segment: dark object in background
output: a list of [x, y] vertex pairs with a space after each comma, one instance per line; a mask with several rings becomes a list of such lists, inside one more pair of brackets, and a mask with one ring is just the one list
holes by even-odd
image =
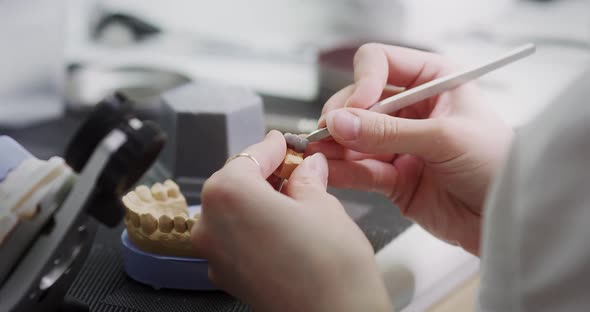
[[161, 124], [164, 131], [169, 135], [170, 139], [163, 151], [161, 159], [155, 167], [161, 171], [159, 181], [170, 177], [174, 179], [191, 205], [200, 204], [200, 193], [205, 180], [223, 166], [226, 159], [263, 139], [265, 132], [263, 105], [261, 97], [249, 89], [217, 83], [200, 81], [184, 85], [165, 92], [161, 96], [162, 101]]
[[117, 13], [112, 13], [100, 17], [93, 29], [93, 36], [95, 40], [100, 40], [100, 37], [106, 32], [109, 27], [113, 27], [119, 24], [123, 29], [127, 29], [132, 35], [134, 40], [139, 41], [148, 38], [153, 35], [160, 33], [161, 29], [154, 25], [144, 20], [127, 14]]
[[123, 209], [120, 198], [151, 166], [164, 146], [166, 138], [157, 125], [149, 121], [141, 121], [132, 115], [132, 105], [124, 95], [116, 93], [99, 103], [94, 111], [75, 134], [66, 151], [65, 157], [66, 161], [76, 172], [80, 172], [86, 166], [94, 152], [109, 133], [114, 132], [118, 135], [126, 136], [126, 141], [111, 157], [98, 179], [95, 189], [94, 199], [87, 208], [89, 213], [102, 223], [109, 226], [116, 226], [123, 216]]
[[132, 109], [131, 105], [122, 94], [118, 93], [105, 99], [96, 106], [94, 111], [80, 127], [71, 140], [65, 151], [65, 157], [68, 164], [77, 172], [81, 171], [100, 142], [110, 131], [126, 120], [131, 118]]

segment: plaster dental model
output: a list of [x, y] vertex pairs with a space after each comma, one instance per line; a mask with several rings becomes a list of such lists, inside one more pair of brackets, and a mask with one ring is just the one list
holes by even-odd
[[[163, 183], [156, 183], [150, 188], [143, 185], [125, 195], [122, 200], [126, 208], [125, 223], [129, 238], [134, 245], [145, 252], [169, 256], [190, 257], [196, 257], [196, 253], [190, 241], [190, 231], [199, 217], [198, 213], [190, 217], [187, 203], [177, 184], [169, 179]], [[274, 174], [283, 179], [288, 179], [295, 168], [303, 161], [303, 157], [308, 141], [303, 137], [288, 133], [284, 135], [288, 149], [283, 162]]]
[[190, 231], [199, 217], [198, 213], [189, 218], [189, 212], [186, 200], [182, 194], [177, 184], [170, 180], [166, 180], [163, 184], [159, 183], [154, 184], [151, 189], [146, 186], [142, 185], [125, 195], [122, 200], [126, 208], [125, 223], [129, 238], [136, 247], [146, 252], [169, 256], [188, 257], [196, 257], [196, 253], [190, 241]]
[[62, 158], [54, 157], [46, 161], [37, 159], [30, 154], [15, 141], [7, 136], [0, 136], [0, 184], [0, 247], [13, 231], [17, 228], [18, 224], [35, 218], [41, 208], [41, 202], [54, 195], [72, 175], [72, 170], [67, 166]]
[[287, 145], [287, 151], [284, 159], [282, 164], [278, 167], [273, 174], [283, 179], [288, 179], [292, 173], [295, 169], [303, 160], [304, 153], [307, 147], [308, 140], [303, 137], [289, 133], [284, 134]]

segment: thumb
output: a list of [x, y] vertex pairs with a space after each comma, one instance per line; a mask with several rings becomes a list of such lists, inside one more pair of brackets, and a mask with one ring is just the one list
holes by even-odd
[[440, 120], [434, 119], [406, 119], [360, 109], [346, 108], [330, 112], [326, 118], [327, 126], [333, 138], [342, 145], [352, 150], [364, 153], [377, 154], [388, 154], [403, 153], [412, 154], [430, 160], [440, 154], [440, 150], [444, 148], [443, 131]]
[[328, 165], [326, 157], [320, 153], [315, 154], [304, 159], [304, 160], [293, 172], [284, 187], [283, 192], [290, 197], [298, 201], [314, 201], [323, 197], [325, 198], [328, 179]]

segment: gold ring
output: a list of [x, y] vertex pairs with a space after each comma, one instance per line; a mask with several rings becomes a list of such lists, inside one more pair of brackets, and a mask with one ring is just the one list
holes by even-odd
[[239, 153], [237, 154], [236, 154], [227, 159], [226, 163], [225, 161], [225, 165], [226, 165], [231, 161], [239, 157], [246, 157], [250, 159], [260, 168], [261, 168], [261, 166], [259, 162], [251, 155], [247, 153]]

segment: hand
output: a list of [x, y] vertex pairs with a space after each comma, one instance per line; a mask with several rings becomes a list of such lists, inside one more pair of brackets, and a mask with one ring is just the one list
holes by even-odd
[[196, 248], [209, 262], [209, 273], [212, 281], [228, 292], [248, 303], [257, 311], [391, 311], [391, 306], [374, 259], [374, 252], [366, 237], [349, 217], [338, 200], [326, 192], [328, 174], [327, 161], [321, 153], [308, 158], [296, 169], [283, 189], [284, 194], [275, 191], [266, 180], [282, 161], [286, 152], [286, 142], [279, 132], [271, 131], [264, 141], [249, 148], [245, 151], [258, 160], [260, 167], [246, 157], [237, 157], [212, 176], [205, 184], [202, 194], [202, 213], [197, 226], [192, 229], [192, 240]]
[[391, 116], [364, 110], [381, 99], [392, 95], [383, 91], [386, 84], [411, 88], [445, 75], [456, 72], [450, 62], [438, 55], [404, 48], [377, 44], [368, 44], [361, 47], [355, 55], [354, 64], [355, 83], [339, 91], [326, 103], [319, 123], [320, 127], [327, 126], [335, 141], [321, 142], [310, 145], [310, 153], [321, 151], [329, 158], [329, 184], [337, 187], [379, 192], [384, 194], [401, 209], [402, 214], [413, 220], [438, 237], [452, 243], [457, 244], [472, 253], [479, 254], [481, 219], [485, 196], [492, 177], [498, 169], [509, 146], [513, 133], [512, 129], [484, 105], [478, 89], [474, 84], [469, 83], [398, 111]]

